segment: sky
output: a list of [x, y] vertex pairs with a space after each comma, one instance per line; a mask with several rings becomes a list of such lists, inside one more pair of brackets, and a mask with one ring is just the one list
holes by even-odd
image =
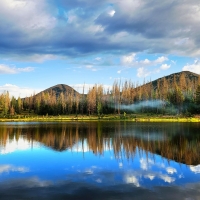
[[0, 92], [9, 91], [11, 95], [18, 97], [24, 97], [41, 91], [57, 84], [66, 84], [71, 86], [78, 91], [82, 92], [83, 83], [87, 87], [91, 87], [95, 84], [103, 84], [106, 89], [112, 85], [115, 80], [119, 80], [123, 81], [130, 80], [135, 83], [141, 83], [159, 78], [174, 73], [184, 71], [190, 71], [200, 74], [200, 5], [199, 0], [105, 0], [98, 1], [89, 0], [0, 0]]

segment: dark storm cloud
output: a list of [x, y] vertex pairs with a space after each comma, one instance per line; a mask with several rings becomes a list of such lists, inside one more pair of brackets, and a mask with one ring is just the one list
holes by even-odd
[[199, 25], [200, 21], [200, 7], [197, 0], [185, 1], [187, 0], [169, 0], [165, 1], [151, 0], [147, 1], [143, 0], [126, 0], [122, 1], [114, 0], [104, 0], [97, 2], [90, 0], [58, 1], [52, 0], [48, 1], [44, 0], [39, 1], [25, 0], [9, 0], [0, 2], [0, 54], [8, 55], [13, 54], [17, 55], [38, 54], [44, 55], [49, 54], [64, 56], [77, 56], [94, 53], [119, 53], [138, 52], [145, 51], [151, 53], [175, 53], [181, 55], [185, 54], [195, 56], [200, 54], [198, 50], [200, 39], [199, 33], [200, 29]]

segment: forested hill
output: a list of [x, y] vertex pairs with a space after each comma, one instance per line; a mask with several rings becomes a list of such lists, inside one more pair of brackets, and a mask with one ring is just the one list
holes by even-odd
[[[146, 86], [147, 85], [152, 84], [154, 90], [160, 89], [158, 88], [166, 85], [173, 87], [174, 85], [175, 84], [182, 89], [196, 89], [197, 85], [200, 84], [200, 75], [197, 74], [189, 71], [184, 71], [182, 72], [174, 73], [164, 77], [162, 77], [153, 81], [148, 83], [144, 83], [143, 85], [140, 85], [140, 87]], [[40, 96], [40, 95], [49, 93], [50, 94], [54, 93], [57, 96], [55, 97], [59, 97], [62, 92], [65, 95], [70, 95], [68, 94], [75, 96], [79, 94], [78, 92], [71, 87], [67, 85], [63, 84], [59, 84], [54, 86], [53, 86], [44, 90], [37, 94], [36, 95], [36, 96]]]
[[77, 93], [78, 95], [79, 93], [71, 87], [67, 85], [63, 84], [58, 84], [56, 85], [46, 89], [43, 91], [37, 94], [37, 95], [41, 95], [43, 93], [47, 94], [46, 93], [52, 94], [50, 93], [55, 93], [56, 97], [60, 96], [61, 93], [65, 94], [63, 95], [68, 94], [73, 94], [75, 97]]
[[157, 79], [153, 81], [152, 80], [152, 84], [155, 91], [159, 85], [163, 85], [164, 82], [168, 83], [168, 85], [173, 85], [175, 82], [177, 86], [182, 88], [182, 86], [186, 88], [184, 89], [189, 89], [189, 87], [194, 88], [192, 89], [196, 88], [197, 85], [200, 84], [200, 75], [197, 74], [189, 71], [181, 71], [183, 72], [175, 73], [174, 73], [170, 75]]

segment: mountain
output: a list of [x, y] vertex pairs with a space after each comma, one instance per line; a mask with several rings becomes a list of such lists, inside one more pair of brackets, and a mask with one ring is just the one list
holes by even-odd
[[63, 84], [59, 84], [54, 86], [53, 86], [44, 90], [37, 94], [35, 95], [41, 95], [43, 93], [48, 93], [55, 92], [56, 96], [58, 97], [61, 93], [66, 94], [71, 94], [71, 93], [75, 96], [80, 93], [78, 92], [71, 87], [67, 85]]
[[[155, 80], [151, 82], [152, 85], [155, 91], [158, 87], [158, 85], [163, 86], [164, 81], [166, 81], [166, 84], [167, 82], [169, 86], [173, 87], [173, 84], [176, 83], [176, 85], [180, 87], [182, 83], [183, 85], [184, 83], [187, 88], [196, 88], [199, 83], [200, 85], [200, 75], [189, 71], [181, 71], [183, 72], [174, 73], [167, 76], [162, 77]], [[151, 83], [147, 83], [143, 85], [140, 87], [147, 86]]]

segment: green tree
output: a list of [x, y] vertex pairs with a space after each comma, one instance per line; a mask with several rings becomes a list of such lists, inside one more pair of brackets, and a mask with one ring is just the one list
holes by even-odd
[[184, 100], [184, 96], [182, 92], [178, 86], [176, 85], [174, 89], [175, 90], [173, 90], [169, 92], [168, 93], [168, 98], [169, 102], [176, 106], [177, 106], [177, 107], [179, 111], [180, 112], [181, 112], [182, 106]]
[[18, 97], [16, 105], [16, 109], [15, 107], [17, 113], [20, 114], [22, 110], [22, 102], [20, 97]]
[[97, 111], [99, 119], [100, 117], [100, 115], [102, 111], [102, 106], [101, 102], [98, 102], [97, 107]]
[[200, 85], [198, 85], [197, 89], [195, 95], [196, 93], [196, 96], [195, 101], [197, 105], [200, 105]]

